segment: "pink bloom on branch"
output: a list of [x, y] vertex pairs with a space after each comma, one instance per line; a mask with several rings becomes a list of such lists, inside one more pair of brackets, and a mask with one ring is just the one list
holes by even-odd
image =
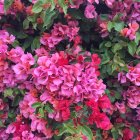
[[118, 75], [118, 81], [120, 81], [120, 83], [126, 83], [126, 75], [122, 72], [121, 71]]
[[20, 59], [21, 57], [24, 53], [23, 49], [20, 47], [18, 46], [14, 49], [13, 47], [8, 53], [7, 51], [8, 59], [16, 63], [20, 62]]
[[134, 109], [137, 108], [140, 103], [140, 87], [134, 86], [130, 86], [126, 92], [124, 92], [124, 95], [123, 95], [126, 100], [127, 100], [127, 104], [130, 108]]
[[4, 109], [5, 106], [3, 101], [4, 100], [0, 99], [0, 111]]
[[4, 15], [4, 3], [0, 1], [0, 15]]
[[34, 65], [35, 61], [31, 53], [26, 53], [28, 54], [23, 54], [20, 59], [23, 64], [25, 64]]
[[99, 0], [86, 0], [91, 4], [95, 3], [94, 2], [98, 4], [99, 4]]
[[138, 67], [129, 67], [129, 71], [126, 75], [127, 78], [133, 83], [137, 86], [140, 86], [140, 68]]
[[123, 114], [126, 112], [126, 108], [124, 102], [120, 103], [116, 102], [115, 104], [120, 113], [124, 113]]
[[123, 140], [132, 140], [134, 134], [133, 133], [129, 128], [125, 128], [123, 131]]
[[111, 106], [111, 102], [107, 95], [103, 95], [103, 96], [99, 98], [98, 103], [99, 107], [102, 109], [110, 109], [112, 105]]
[[87, 5], [84, 12], [86, 18], [92, 19], [97, 17], [97, 12], [96, 14], [95, 7], [92, 5]]
[[115, 0], [105, 0], [106, 5], [110, 8], [113, 8], [113, 3], [114, 5]]
[[121, 35], [125, 37], [127, 37], [131, 40], [134, 40], [136, 37], [136, 32], [139, 28], [139, 24], [135, 22], [131, 23], [129, 23], [129, 28], [125, 28], [120, 31]]
[[109, 119], [105, 114], [101, 113], [97, 115], [95, 121], [96, 124], [98, 128], [100, 128], [104, 130], [108, 130], [111, 129], [112, 125]]

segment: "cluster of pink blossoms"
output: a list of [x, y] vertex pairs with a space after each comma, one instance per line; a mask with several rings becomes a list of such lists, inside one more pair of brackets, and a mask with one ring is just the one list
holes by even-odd
[[[122, 72], [120, 74], [119, 72], [118, 79], [122, 84], [129, 83], [129, 81], [131, 86], [129, 86], [127, 90], [123, 92], [123, 98], [129, 108], [134, 109], [140, 110], [139, 109], [140, 101], [140, 86], [139, 88], [140, 84], [140, 64], [137, 64], [135, 67], [131, 66], [128, 67], [129, 70], [127, 74], [126, 72], [126, 74]], [[125, 112], [125, 107], [124, 102], [123, 102], [120, 107], [123, 112], [124, 114]], [[139, 111], [137, 112], [137, 116], [139, 116]]]
[[53, 29], [52, 28], [51, 33], [44, 33], [40, 41], [43, 45], [50, 48], [54, 48], [57, 45], [63, 40], [69, 39], [67, 40], [71, 41], [75, 39], [74, 38], [78, 35], [79, 27], [76, 26], [78, 26], [78, 22], [76, 21], [70, 21], [69, 20], [68, 25], [64, 25], [60, 23], [54, 24]]
[[[36, 114], [36, 109], [31, 106], [35, 103], [39, 102], [43, 105], [49, 104], [53, 107], [53, 112], [44, 112], [48, 118], [59, 122], [63, 122], [71, 119], [71, 106], [75, 106], [76, 104], [91, 101], [96, 103], [100, 108], [106, 112], [111, 104], [109, 99], [107, 96], [103, 96], [105, 91], [106, 87], [101, 79], [99, 81], [98, 77], [100, 74], [98, 70], [98, 67], [101, 61], [97, 54], [92, 55], [88, 52], [80, 53], [82, 51], [78, 44], [80, 40], [77, 35], [78, 28], [73, 26], [71, 22], [70, 27], [72, 29], [76, 29], [76, 32], [72, 32], [68, 35], [69, 39], [74, 41], [74, 48], [67, 48], [65, 52], [63, 51], [51, 53], [42, 47], [36, 50], [37, 63], [34, 57], [31, 53], [24, 53], [23, 49], [19, 46], [10, 49], [10, 44], [14, 43], [15, 37], [11, 35], [4, 30], [0, 31], [0, 54], [0, 67], [1, 73], [0, 77], [1, 81], [0, 86], [0, 91], [3, 92], [8, 88], [15, 88], [24, 89], [26, 93], [23, 99], [19, 104], [19, 108], [20, 114], [16, 116], [16, 121], [10, 124], [7, 129], [2, 128], [0, 131], [1, 136], [0, 137], [4, 137], [5, 139], [12, 138], [12, 140], [26, 139], [31, 140], [31, 139], [38, 140], [42, 139], [43, 137], [47, 138], [51, 138], [54, 134], [54, 132], [46, 119], [40, 117], [40, 114]], [[101, 113], [98, 108], [97, 116], [92, 112], [92, 117], [94, 114], [95, 120], [91, 122], [94, 123], [101, 129], [107, 130], [111, 128], [111, 123], [105, 113]], [[59, 23], [55, 25], [51, 35], [56, 37], [60, 42], [65, 37], [65, 33], [69, 30], [67, 26]], [[4, 123], [7, 118], [7, 106], [1, 99], [0, 104], [0, 109], [6, 112], [3, 116], [0, 116]], [[48, 39], [45, 40], [44, 37], [40, 40], [47, 44], [43, 44], [49, 46]], [[88, 57], [91, 61], [85, 61]], [[93, 108], [94, 105], [86, 105]], [[97, 119], [97, 117], [100, 113], [100, 119]], [[107, 102], [107, 107], [103, 105]], [[91, 124], [90, 116], [88, 120]], [[102, 118], [102, 123], [98, 122]]]

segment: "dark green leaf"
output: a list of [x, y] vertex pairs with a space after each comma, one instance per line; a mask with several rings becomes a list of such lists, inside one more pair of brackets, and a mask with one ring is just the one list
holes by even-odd
[[14, 0], [4, 0], [4, 8], [5, 12], [9, 9], [12, 4]]
[[43, 5], [42, 7], [43, 3], [43, 2], [39, 0], [38, 2], [34, 4], [32, 11], [35, 13], [40, 13], [43, 9]]
[[114, 23], [114, 26], [115, 30], [119, 32], [120, 31], [124, 28], [124, 22], [118, 22]]
[[50, 11], [50, 9], [47, 9], [44, 17], [44, 21], [43, 28], [44, 26], [47, 30], [53, 23], [54, 19], [58, 16], [58, 12], [56, 10]]
[[22, 98], [22, 96], [18, 95], [17, 94], [12, 103], [13, 108], [14, 107], [18, 106], [20, 101]]
[[88, 126], [84, 125], [85, 126], [81, 126], [81, 130], [84, 135], [88, 137], [88, 140], [92, 140], [93, 138], [93, 134], [91, 130]]
[[121, 45], [118, 43], [116, 43], [113, 47], [112, 49], [113, 53], [116, 53], [117, 51], [122, 49], [122, 45]]
[[39, 111], [38, 111], [40, 115], [41, 119], [42, 118], [45, 116], [43, 108], [39, 108]]
[[26, 18], [23, 22], [23, 27], [24, 29], [28, 29], [29, 27], [29, 23], [31, 22], [27, 19]]
[[33, 108], [37, 108], [42, 106], [42, 103], [41, 102], [37, 102], [33, 104], [32, 105]]
[[11, 89], [6, 89], [4, 92], [4, 97], [13, 97], [13, 90]]
[[31, 45], [32, 50], [36, 49], [40, 47], [40, 37], [35, 37]]
[[128, 50], [129, 54], [133, 55], [132, 56], [136, 53], [137, 47], [136, 43], [134, 42], [130, 42], [132, 43], [128, 43]]
[[111, 32], [111, 30], [114, 26], [114, 23], [110, 21], [109, 20], [108, 25], [107, 27], [109, 32]]
[[45, 110], [50, 113], [54, 112], [53, 111], [53, 109], [49, 106], [51, 105], [47, 104], [45, 106]]
[[67, 125], [65, 122], [64, 127], [68, 133], [73, 134], [75, 134], [75, 129], [72, 124], [67, 123]]

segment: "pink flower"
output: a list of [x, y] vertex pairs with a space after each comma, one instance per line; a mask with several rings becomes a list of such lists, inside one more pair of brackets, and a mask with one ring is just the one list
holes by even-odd
[[107, 95], [103, 95], [103, 96], [99, 98], [98, 103], [99, 107], [102, 109], [107, 109], [111, 108], [112, 104], [111, 106], [111, 102]]
[[120, 83], [126, 83], [126, 75], [122, 72], [121, 71], [118, 75], [118, 81], [120, 81]]
[[129, 28], [125, 28], [120, 31], [122, 32], [120, 32], [122, 36], [129, 37], [130, 40], [134, 40], [136, 37], [136, 32], [139, 28], [139, 24], [135, 22], [129, 24]]
[[140, 103], [140, 87], [134, 86], [130, 86], [126, 92], [124, 92], [124, 97], [127, 101], [128, 106], [131, 108], [137, 108], [137, 107]]
[[52, 98], [50, 94], [46, 91], [40, 96], [40, 100], [44, 103], [49, 102], [47, 101], [51, 102]]
[[97, 112], [93, 112], [90, 116], [88, 122], [89, 120], [90, 125], [91, 124], [95, 123], [98, 129], [99, 128], [104, 130], [108, 130], [111, 129], [112, 125], [108, 117], [103, 113]]
[[6, 133], [6, 130], [1, 128], [0, 131], [0, 139], [3, 140], [8, 140], [9, 136], [10, 135]]
[[116, 102], [115, 104], [120, 113], [124, 114], [126, 112], [126, 108], [124, 102], [120, 103]]
[[107, 130], [111, 129], [112, 126], [110, 121], [108, 117], [103, 113], [100, 113], [99, 115], [98, 113], [95, 119], [95, 122], [98, 128], [100, 128], [104, 130]]
[[8, 59], [16, 63], [20, 62], [20, 59], [21, 57], [24, 53], [23, 49], [21, 47], [17, 46], [15, 49], [11, 49], [8, 53], [7, 51]]
[[8, 44], [12, 44], [14, 42], [15, 38], [13, 35], [9, 35], [9, 33], [7, 31], [3, 30], [1, 30], [0, 33], [0, 41], [1, 39], [4, 43]]
[[26, 53], [28, 54], [23, 54], [20, 59], [22, 60], [20, 61], [24, 64], [34, 65], [35, 61], [31, 53]]
[[46, 46], [48, 45], [48, 39], [51, 35], [47, 33], [44, 33], [40, 40], [41, 44], [42, 44]]
[[[42, 47], [40, 48], [39, 48], [35, 50], [37, 56], [39, 57], [43, 56], [47, 56], [48, 54], [47, 50], [46, 50]], [[42, 44], [43, 44], [43, 43], [42, 42]]]
[[0, 54], [3, 54], [7, 52], [8, 46], [4, 44], [0, 44]]
[[140, 86], [140, 68], [138, 67], [129, 67], [129, 71], [126, 75], [127, 78], [133, 83], [138, 86]]
[[16, 130], [16, 125], [15, 127], [14, 123], [11, 123], [6, 130], [6, 133], [9, 134], [14, 133]]
[[4, 100], [0, 99], [0, 110], [3, 110], [5, 106], [3, 101]]
[[91, 18], [96, 18], [97, 16], [97, 12], [96, 14], [95, 7], [92, 5], [87, 5], [85, 9], [84, 15], [85, 13], [86, 18], [93, 19]]
[[4, 3], [0, 1], [0, 15], [4, 15]]
[[19, 63], [15, 65], [11, 68], [14, 70], [14, 71], [16, 75], [16, 78], [19, 80], [25, 80], [28, 76], [27, 71], [28, 73], [28, 71], [27, 67], [22, 64]]
[[95, 3], [94, 2], [98, 4], [99, 4], [99, 0], [86, 0], [91, 4]]
[[115, 0], [105, 0], [106, 5], [110, 8], [113, 8], [113, 3], [114, 5]]
[[23, 97], [25, 98], [21, 101], [20, 102], [19, 104], [20, 112], [25, 118], [29, 118], [34, 112], [35, 110], [36, 109], [32, 108], [32, 104], [35, 104], [33, 103], [38, 102], [38, 99], [34, 97], [35, 96], [30, 93], [28, 93]]
[[66, 120], [70, 119], [70, 111], [71, 110], [67, 109], [65, 110], [64, 110], [61, 112], [63, 121], [68, 121]]
[[128, 128], [125, 128], [123, 131], [123, 140], [132, 140], [133, 139], [133, 135], [134, 135], [132, 131]]

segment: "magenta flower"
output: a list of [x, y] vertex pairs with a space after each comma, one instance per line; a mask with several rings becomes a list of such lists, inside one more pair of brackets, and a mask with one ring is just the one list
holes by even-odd
[[28, 54], [23, 54], [20, 59], [23, 64], [25, 64], [34, 65], [35, 61], [31, 53], [26, 53]]
[[130, 86], [126, 92], [124, 92], [124, 97], [127, 101], [127, 105], [131, 108], [133, 109], [137, 108], [137, 107], [140, 103], [140, 87], [134, 86]]
[[93, 19], [91, 18], [96, 18], [97, 16], [97, 12], [96, 14], [95, 7], [92, 5], [87, 5], [84, 12], [86, 18]]
[[120, 81], [120, 83], [126, 83], [126, 75], [122, 72], [121, 71], [118, 75], [118, 81]]
[[129, 71], [126, 75], [127, 78], [133, 83], [138, 86], [140, 86], [140, 68], [138, 67], [129, 67]]
[[125, 112], [126, 114], [126, 108], [124, 102], [121, 103], [117, 102], [116, 101], [115, 105], [119, 111], [119, 112], [124, 114]]

